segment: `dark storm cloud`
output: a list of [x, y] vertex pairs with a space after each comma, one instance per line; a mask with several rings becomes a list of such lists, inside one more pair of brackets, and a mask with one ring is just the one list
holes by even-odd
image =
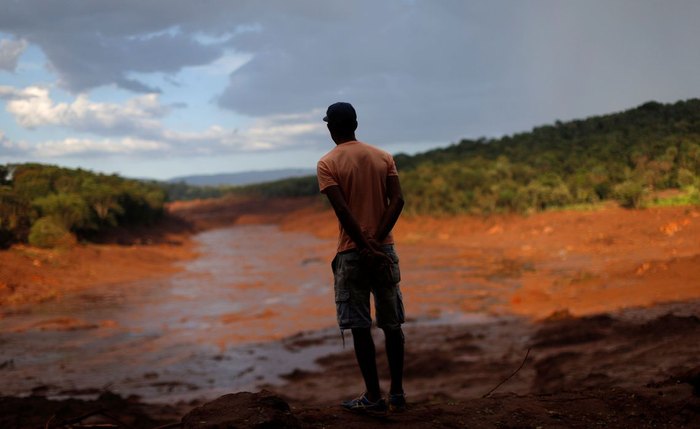
[[[149, 87], [138, 80], [128, 78], [128, 72], [154, 72], [173, 73], [185, 66], [206, 64], [221, 56], [223, 50], [221, 46], [204, 46], [181, 34], [164, 34], [144, 40], [132, 40], [122, 37], [101, 37], [82, 39], [74, 35], [75, 40], [66, 37], [59, 41], [47, 40], [42, 46], [49, 55], [53, 67], [57, 72], [63, 84], [75, 91], [81, 91], [113, 82], [122, 88], [137, 92], [158, 92], [158, 88]], [[80, 52], [75, 52], [73, 48], [66, 49], [65, 42], [80, 46]]]
[[423, 139], [444, 140], [464, 133], [467, 122], [479, 116], [480, 100], [496, 88], [514, 65], [508, 51], [509, 33], [489, 30], [494, 20], [510, 28], [516, 27], [517, 3], [510, 8], [457, 2], [378, 2], [331, 15], [325, 20], [308, 20], [302, 15], [275, 16], [262, 23], [260, 32], [246, 33], [234, 41], [238, 49], [255, 52], [252, 60], [231, 75], [230, 84], [219, 99], [220, 105], [248, 115], [302, 111], [326, 106], [334, 101], [347, 100], [357, 105], [362, 129], [379, 138], [400, 141]]
[[246, 34], [237, 41], [237, 47], [255, 53], [251, 61], [231, 74], [229, 85], [218, 101], [222, 106], [250, 116], [306, 110], [342, 99], [356, 103], [362, 131], [387, 141], [448, 141], [463, 137], [525, 130], [538, 124], [624, 109], [651, 99], [670, 101], [697, 96], [700, 85], [700, 52], [694, 47], [700, 35], [696, 22], [700, 14], [700, 4], [687, 2], [601, 1], [571, 2], [549, 1], [511, 2], [418, 1], [412, 2], [377, 2], [326, 16], [324, 20], [306, 18], [301, 14], [269, 17], [269, 21], [260, 21], [261, 31]]
[[524, 130], [538, 124], [627, 108], [650, 99], [669, 101], [696, 96], [700, 81], [700, 54], [695, 45], [700, 36], [696, 21], [700, 13], [700, 3], [625, 0], [566, 2], [545, 0], [468, 2], [462, 0], [312, 1], [243, 1], [135, 0], [115, 2], [26, 0], [1, 2], [0, 31], [40, 46], [63, 84], [77, 92], [111, 83], [136, 92], [158, 91], [132, 73], [160, 72], [173, 75], [184, 67], [209, 64], [230, 50], [249, 55], [251, 61], [231, 73], [227, 88], [221, 88], [217, 101], [221, 107], [249, 116], [265, 118], [312, 112], [341, 99], [357, 105], [362, 134], [387, 142], [448, 142], [467, 136], [472, 137]]
[[462, 137], [525, 130], [537, 124], [622, 109], [652, 99], [667, 101], [697, 96], [700, 83], [700, 53], [694, 46], [700, 35], [696, 21], [700, 14], [700, 5], [683, 2], [664, 3], [635, 1], [563, 2], [556, 1], [514, 2], [417, 1], [413, 2], [377, 2], [327, 15], [324, 19], [310, 19], [301, 11], [260, 21], [261, 31], [248, 33], [235, 40], [237, 48], [255, 53], [250, 62], [231, 74], [229, 86], [219, 99], [220, 105], [248, 115], [302, 111], [343, 99], [357, 104], [362, 130], [384, 141], [448, 141]]
[[68, 89], [77, 92], [108, 84], [115, 84], [130, 91], [151, 92], [159, 90], [131, 77], [130, 73], [147, 73], [151, 72], [174, 73], [185, 67], [207, 64], [224, 54], [224, 43], [202, 43], [192, 36], [198, 33], [220, 35], [235, 30], [235, 22], [228, 24], [225, 17], [218, 9], [218, 2], [165, 1], [161, 0], [105, 2], [69, 0], [57, 2], [48, 2], [41, 0], [3, 1], [0, 17], [0, 31], [13, 34], [39, 46], [48, 58], [51, 67]]
[[205, 0], [196, 2], [188, 0], [127, 0], [111, 2], [84, 0], [45, 1], [41, 0], [1, 0], [0, 5], [0, 32], [8, 33], [38, 45], [46, 55], [53, 69], [67, 88], [77, 92], [108, 84], [115, 84], [125, 89], [140, 92], [149, 92], [157, 90], [136, 79], [128, 77], [130, 73], [148, 73], [152, 72], [175, 73], [184, 67], [208, 64], [222, 56], [226, 48], [235, 48], [228, 37], [257, 25], [259, 21], [269, 22], [284, 17], [289, 11], [302, 11], [308, 19], [325, 18], [318, 10], [335, 11], [348, 7], [330, 8], [314, 1], [289, 2], [285, 1], [260, 2], [249, 0], [225, 1]]

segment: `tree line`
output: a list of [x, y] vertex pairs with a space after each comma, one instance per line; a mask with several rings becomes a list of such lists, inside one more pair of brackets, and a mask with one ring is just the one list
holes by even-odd
[[42, 247], [52, 247], [64, 243], [68, 244], [77, 240], [89, 240], [107, 228], [140, 224], [153, 224], [162, 216], [166, 193], [157, 185], [136, 180], [130, 180], [114, 175], [99, 174], [81, 169], [72, 169], [40, 164], [20, 164], [16, 165], [0, 165], [0, 246], [6, 247], [15, 242], [25, 242]]
[[463, 140], [457, 144], [412, 156], [400, 154], [395, 157], [406, 190], [409, 211], [426, 213], [479, 213], [536, 211], [576, 204], [586, 204], [613, 199], [625, 207], [636, 208], [644, 204], [647, 196], [658, 190], [679, 189], [685, 192], [687, 202], [700, 204], [700, 100], [693, 99], [670, 104], [649, 102], [627, 111], [538, 127], [529, 132], [493, 139]]

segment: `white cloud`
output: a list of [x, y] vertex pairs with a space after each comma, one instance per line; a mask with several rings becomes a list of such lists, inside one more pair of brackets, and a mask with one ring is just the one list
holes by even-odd
[[62, 140], [50, 141], [43, 142], [33, 146], [30, 152], [33, 156], [52, 158], [76, 155], [129, 155], [143, 153], [163, 152], [168, 150], [169, 146], [165, 143], [157, 141], [146, 140], [130, 138], [93, 140], [89, 139], [67, 138]]
[[18, 60], [27, 47], [28, 45], [27, 41], [23, 39], [17, 40], [2, 39], [0, 42], [0, 70], [15, 71], [17, 66]]
[[249, 126], [244, 129], [228, 129], [215, 125], [201, 132], [186, 132], [168, 131], [164, 132], [164, 139], [178, 146], [183, 150], [199, 154], [230, 152], [243, 152], [266, 151], [297, 147], [307, 147], [316, 145], [323, 141], [324, 129], [322, 123], [318, 120], [320, 112], [315, 110], [304, 114], [286, 115], [273, 115], [257, 119]]
[[105, 139], [67, 138], [60, 140], [51, 140], [33, 144], [25, 141], [11, 141], [4, 132], [0, 131], [0, 155], [9, 157], [30, 158], [38, 158], [42, 159], [63, 157], [75, 155], [130, 155], [144, 153], [164, 152], [169, 149], [169, 145], [163, 142], [133, 138]]
[[221, 153], [265, 151], [295, 147], [308, 147], [320, 142], [323, 130], [320, 110], [314, 110], [304, 114], [274, 115], [255, 119], [249, 127], [239, 130], [213, 125], [202, 131], [190, 132], [168, 129], [161, 122], [171, 109], [161, 104], [159, 94], [148, 94], [130, 99], [121, 104], [91, 101], [84, 93], [69, 102], [55, 102], [48, 88], [33, 86], [21, 89], [0, 85], [0, 99], [6, 99], [6, 109], [21, 126], [31, 130], [48, 126], [61, 127], [72, 133], [89, 133], [109, 138], [103, 139], [73, 137], [36, 143], [13, 143], [3, 136], [3, 147], [9, 152], [45, 157], [60, 157], [74, 155], [150, 154], [156, 152], [165, 156], [207, 155]]
[[158, 94], [149, 94], [130, 99], [124, 104], [102, 103], [90, 101], [85, 94], [78, 95], [75, 100], [69, 103], [57, 103], [51, 99], [49, 90], [43, 87], [31, 86], [20, 90], [0, 85], [0, 97], [8, 99], [6, 110], [13, 115], [18, 123], [25, 128], [35, 128], [48, 125], [57, 125], [78, 131], [89, 132], [104, 135], [110, 135], [130, 133], [136, 133], [140, 135], [152, 135], [157, 134], [160, 126], [158, 120], [167, 113], [168, 108], [160, 104]]
[[243, 140], [246, 146], [252, 149], [278, 149], [293, 146], [299, 146], [301, 142], [305, 141], [309, 143], [320, 140], [320, 137], [326, 133], [325, 128], [319, 118], [322, 117], [321, 111], [316, 109], [304, 114], [282, 115], [273, 115], [259, 119], [243, 132]]
[[27, 154], [31, 150], [31, 146], [25, 142], [12, 142], [0, 129], [0, 155], [5, 156], [9, 156], [22, 155]]

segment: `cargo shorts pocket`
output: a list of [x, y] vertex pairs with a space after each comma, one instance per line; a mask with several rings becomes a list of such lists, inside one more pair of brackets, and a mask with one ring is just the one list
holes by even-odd
[[334, 292], [336, 308], [337, 321], [341, 329], [348, 328], [352, 322], [351, 314], [350, 291], [350, 285], [347, 276], [347, 268], [345, 262], [341, 256], [337, 255], [333, 261], [332, 266], [334, 277]]
[[350, 292], [345, 285], [340, 285], [336, 281], [335, 290], [335, 298], [337, 321], [341, 329], [348, 328], [352, 321], [351, 314]]
[[399, 288], [397, 291], [397, 314], [398, 322], [401, 324], [405, 323], [405, 311], [403, 303], [403, 300], [402, 293]]
[[398, 284], [401, 280], [401, 277], [399, 265], [399, 260], [398, 255], [392, 251], [387, 253], [390, 258], [391, 258], [392, 262], [390, 265], [390, 269], [391, 279], [394, 284]]

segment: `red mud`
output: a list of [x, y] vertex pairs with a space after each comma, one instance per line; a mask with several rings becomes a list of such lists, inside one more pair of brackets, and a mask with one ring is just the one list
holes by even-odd
[[[700, 207], [671, 207], [629, 210], [610, 206], [591, 211], [552, 211], [529, 216], [503, 215], [486, 217], [462, 216], [438, 218], [423, 216], [405, 216], [400, 219], [394, 232], [402, 263], [403, 277], [410, 313], [437, 315], [456, 311], [518, 314], [541, 319], [556, 311], [567, 311], [574, 315], [593, 314], [627, 307], [646, 306], [657, 303], [700, 298]], [[337, 222], [331, 210], [316, 198], [286, 200], [267, 200], [257, 203], [228, 200], [177, 203], [171, 209], [201, 227], [234, 223], [278, 223], [283, 230], [307, 232], [326, 239], [334, 239], [337, 234]]]
[[[700, 427], [698, 354], [700, 350], [700, 209], [689, 207], [659, 208], [633, 211], [610, 207], [588, 212], [547, 212], [526, 217], [514, 216], [433, 218], [427, 217], [403, 217], [394, 232], [402, 264], [403, 289], [409, 317], [441, 316], [450, 323], [420, 321], [407, 326], [406, 387], [412, 408], [406, 413], [378, 420], [342, 413], [336, 403], [363, 390], [351, 350], [319, 359], [319, 371], [290, 373], [284, 386], [268, 386], [291, 405], [291, 412], [302, 427], [380, 427], [423, 428], [468, 427], [483, 428]], [[193, 256], [186, 235], [179, 235], [180, 245], [84, 246], [50, 258], [51, 252], [19, 247], [0, 254], [0, 285], [5, 285], [2, 304], [26, 302], [29, 295], [43, 299], [100, 282], [173, 272], [173, 262]], [[329, 240], [328, 259], [332, 256], [337, 224], [331, 211], [314, 199], [252, 201], [230, 200], [172, 204], [171, 211], [190, 220], [199, 229], [235, 224], [277, 223], [285, 230], [311, 233]], [[134, 427], [152, 427], [151, 422], [166, 423], [194, 408], [195, 403], [181, 403], [174, 409], [155, 405], [147, 410], [154, 419]], [[36, 406], [32, 421], [46, 422], [56, 405]], [[76, 320], [48, 321], [70, 329], [100, 329]], [[486, 399], [481, 397], [516, 370], [530, 348], [530, 354], [519, 372]], [[381, 335], [377, 335], [380, 374], [387, 374]], [[459, 315], [474, 313], [494, 316], [462, 324]], [[3, 413], [23, 407], [0, 398]], [[18, 416], [10, 427], [34, 427]], [[255, 313], [256, 320], [274, 319], [275, 314]], [[125, 275], [123, 267], [134, 265], [136, 270]], [[11, 370], [12, 363], [4, 362], [0, 371]], [[233, 313], [223, 322], [238, 323]], [[304, 338], [299, 338], [298, 349], [305, 349]], [[55, 294], [45, 294], [47, 283]], [[36, 286], [36, 295], [27, 292]]]
[[42, 249], [24, 245], [17, 245], [8, 250], [0, 251], [0, 309], [17, 307], [21, 305], [54, 300], [67, 293], [110, 284], [121, 283], [170, 275], [182, 268], [175, 263], [196, 257], [190, 237], [193, 230], [186, 222], [168, 216], [161, 224], [151, 228], [142, 228], [129, 231], [115, 230], [101, 238], [102, 244], [82, 244], [58, 249]]

